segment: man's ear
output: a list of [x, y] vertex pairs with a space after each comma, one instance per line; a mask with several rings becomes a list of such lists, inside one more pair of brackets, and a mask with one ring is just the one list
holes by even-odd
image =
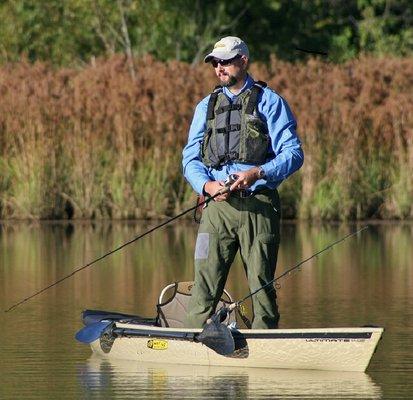
[[246, 67], [248, 67], [249, 62], [249, 58], [247, 56], [243, 55], [241, 57], [242, 62], [243, 60], [243, 65]]

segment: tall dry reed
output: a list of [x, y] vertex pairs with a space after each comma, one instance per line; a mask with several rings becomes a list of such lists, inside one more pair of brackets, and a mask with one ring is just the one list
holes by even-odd
[[[107, 60], [100, 60], [81, 69], [54, 69], [44, 64], [23, 62], [0, 67], [0, 218], [141, 218], [169, 215], [192, 204], [194, 194], [181, 177], [180, 157], [195, 105], [216, 83], [212, 70], [203, 64], [192, 69], [188, 64], [175, 62], [162, 63], [147, 57], [135, 61], [137, 81], [131, 79], [126, 61], [121, 55]], [[385, 218], [407, 218], [413, 216], [413, 185], [411, 175], [413, 168], [413, 118], [409, 112], [413, 105], [413, 61], [408, 59], [383, 59], [364, 58], [342, 65], [334, 65], [312, 60], [304, 65], [282, 63], [274, 58], [269, 65], [253, 64], [250, 71], [254, 77], [265, 81], [288, 100], [298, 120], [298, 129], [305, 151], [305, 164], [299, 172], [281, 185], [284, 216], [319, 219]]]

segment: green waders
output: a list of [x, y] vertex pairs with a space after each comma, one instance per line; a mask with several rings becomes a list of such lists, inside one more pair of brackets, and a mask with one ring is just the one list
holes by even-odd
[[[276, 190], [265, 189], [257, 194], [244, 198], [240, 197], [235, 191], [226, 202], [212, 202], [204, 209], [198, 233], [195, 252], [195, 283], [192, 289], [186, 326], [193, 328], [200, 328], [213, 313], [223, 291], [231, 265], [239, 248], [246, 273], [251, 293], [261, 287], [274, 278], [279, 244], [280, 206], [278, 194]], [[252, 328], [256, 329], [269, 328], [277, 328], [279, 317], [275, 291], [270, 286], [252, 297], [254, 316]]]

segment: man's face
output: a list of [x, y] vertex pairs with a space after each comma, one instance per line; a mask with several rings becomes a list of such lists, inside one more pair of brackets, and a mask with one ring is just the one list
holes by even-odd
[[215, 70], [215, 72], [222, 86], [230, 87], [236, 84], [239, 80], [244, 78], [246, 73], [248, 61], [247, 57], [243, 56], [237, 56], [234, 58], [229, 60], [225, 60], [213, 59], [211, 62]]

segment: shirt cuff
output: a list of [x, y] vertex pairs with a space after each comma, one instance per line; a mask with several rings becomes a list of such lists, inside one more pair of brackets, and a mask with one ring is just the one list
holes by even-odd
[[265, 177], [260, 179], [262, 179], [266, 181], [269, 181], [270, 179], [271, 167], [269, 165], [265, 164], [258, 167], [264, 171]]

